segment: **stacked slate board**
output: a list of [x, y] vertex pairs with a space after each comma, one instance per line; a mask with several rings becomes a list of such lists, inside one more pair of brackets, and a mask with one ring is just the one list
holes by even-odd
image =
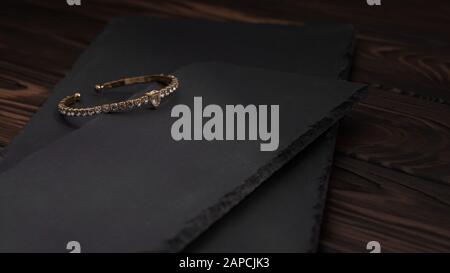
[[[333, 153], [337, 122], [359, 97], [364, 86], [343, 81], [347, 77], [350, 67], [354, 33], [351, 26], [310, 26], [298, 27], [139, 18], [120, 18], [112, 21], [84, 52], [67, 75], [54, 89], [47, 101], [24, 129], [8, 147], [0, 166], [0, 252], [66, 252], [67, 241], [79, 241], [84, 252], [310, 252], [316, 250], [327, 185]], [[171, 108], [182, 103], [193, 108], [193, 98], [202, 96], [204, 104], [230, 105], [280, 105], [280, 147], [274, 152], [260, 152], [258, 141], [174, 141], [170, 134], [170, 127], [174, 121], [170, 114]], [[110, 91], [110, 95], [98, 96], [92, 91], [95, 84], [129, 76], [170, 73], [179, 77], [181, 87], [156, 110], [146, 109], [131, 112], [102, 115], [90, 119], [62, 117], [55, 108], [61, 98], [80, 90], [85, 104], [96, 104], [128, 98], [145, 92], [150, 86], [132, 86]]]

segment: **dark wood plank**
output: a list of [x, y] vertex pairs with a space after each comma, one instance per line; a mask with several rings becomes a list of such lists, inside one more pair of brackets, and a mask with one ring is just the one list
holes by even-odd
[[[405, 0], [385, 1], [378, 7], [369, 7], [364, 0], [353, 0], [339, 1], [333, 0], [311, 1], [284, 1], [278, 5], [269, 0], [259, 1], [257, 6], [253, 2], [245, 4], [223, 0], [212, 2], [205, 0], [191, 4], [194, 9], [206, 9], [212, 14], [220, 16], [222, 8], [227, 11], [237, 11], [240, 19], [251, 15], [257, 18], [266, 17], [273, 21], [279, 21], [291, 24], [310, 22], [325, 23], [352, 23], [358, 31], [358, 41], [356, 57], [354, 62], [352, 80], [361, 82], [382, 84], [387, 87], [394, 87], [427, 97], [438, 97], [450, 102], [450, 29], [449, 2], [445, 0], [424, 1], [426, 0], [412, 1]], [[255, 21], [261, 23], [261, 19]]]
[[8, 77], [0, 75], [0, 90], [1, 94], [0, 99], [0, 145], [6, 146], [13, 137], [23, 128], [34, 113], [38, 110], [38, 106], [44, 102], [49, 93], [47, 88], [38, 84], [12, 77]]
[[[301, 24], [306, 22], [353, 23], [359, 31], [358, 52], [356, 56], [353, 80], [372, 83], [382, 83], [389, 87], [396, 87], [427, 96], [441, 97], [448, 101], [450, 97], [448, 88], [450, 81], [450, 35], [447, 27], [450, 23], [449, 17], [445, 16], [448, 4], [445, 0], [425, 1], [387, 1], [380, 7], [368, 7], [364, 1], [356, 0], [339, 3], [330, 0], [318, 1], [285, 1], [281, 4], [274, 5], [269, 1], [262, 1], [257, 6], [251, 1], [246, 4], [229, 1], [133, 1], [117, 2], [85, 1], [81, 7], [68, 7], [65, 2], [43, 1], [24, 4], [9, 4], [10, 8], [3, 12], [6, 21], [20, 29], [36, 30], [41, 34], [45, 34], [59, 40], [76, 41], [75, 45], [82, 45], [91, 38], [113, 17], [123, 15], [144, 15], [173, 16], [219, 20], [235, 20], [260, 23]], [[36, 14], [38, 24], [21, 25], [30, 14]], [[19, 13], [19, 19], [12, 18]], [[10, 23], [13, 19], [17, 23]], [[76, 38], [83, 40], [78, 42]]]
[[341, 124], [337, 147], [338, 152], [346, 155], [428, 179], [450, 184], [450, 106], [376, 88], [370, 88], [366, 98], [356, 105], [348, 116], [344, 118]]
[[344, 156], [336, 156], [328, 195], [321, 237], [321, 250], [331, 252], [367, 252], [366, 247], [367, 242], [375, 240], [381, 242], [382, 252], [447, 252], [450, 248], [450, 219], [448, 215], [450, 210], [450, 185], [423, 179], [396, 171]]

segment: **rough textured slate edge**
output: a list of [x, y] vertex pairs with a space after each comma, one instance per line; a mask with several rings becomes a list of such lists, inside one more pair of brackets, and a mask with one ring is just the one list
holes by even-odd
[[188, 244], [240, 202], [249, 194], [255, 190], [262, 183], [275, 172], [316, 139], [315, 137], [322, 135], [328, 129], [341, 119], [347, 111], [351, 109], [352, 105], [361, 99], [364, 91], [367, 87], [362, 87], [352, 96], [345, 102], [335, 108], [325, 117], [314, 125], [304, 134], [297, 139], [282, 151], [264, 166], [260, 167], [256, 173], [247, 179], [242, 185], [237, 187], [231, 192], [225, 195], [215, 204], [206, 209], [196, 217], [191, 220], [190, 223], [186, 223], [186, 227], [172, 239], [166, 242], [166, 249], [161, 249], [162, 252], [176, 252], [180, 251]]
[[339, 124], [339, 120], [334, 126], [325, 133], [328, 141], [331, 142], [330, 147], [334, 151], [328, 155], [327, 162], [323, 169], [323, 175], [319, 178], [318, 191], [318, 201], [314, 207], [314, 217], [315, 221], [312, 227], [310, 241], [311, 247], [307, 252], [317, 252], [322, 220], [325, 207], [328, 185], [329, 179], [330, 177], [334, 159], [334, 152]]
[[355, 49], [356, 45], [355, 40], [355, 32], [353, 32], [353, 34], [347, 47], [341, 61], [340, 66], [338, 70], [338, 78], [347, 80], [349, 78], [351, 71], [352, 67], [351, 63], [352, 63], [353, 56]]
[[[324, 172], [323, 176], [319, 178], [319, 184], [318, 186], [319, 196], [317, 204], [314, 206], [315, 212], [314, 219], [315, 217], [315, 222], [312, 228], [311, 235], [312, 233], [310, 242], [312, 247], [309, 252], [317, 252], [320, 235], [322, 221], [326, 203], [326, 199], [328, 187], [329, 179], [331, 175], [332, 168], [334, 156], [332, 152], [328, 159], [327, 164], [324, 168]], [[340, 71], [337, 76], [342, 79], [348, 79], [351, 73], [353, 56], [356, 47], [355, 32], [353, 32], [353, 37], [352, 37], [345, 53], [342, 58], [342, 62], [340, 67]], [[327, 133], [327, 138], [333, 139], [332, 149], [334, 150], [338, 133], [339, 121], [337, 121], [333, 128], [329, 129]], [[364, 93], [360, 92], [358, 100], [362, 98], [363, 94]]]

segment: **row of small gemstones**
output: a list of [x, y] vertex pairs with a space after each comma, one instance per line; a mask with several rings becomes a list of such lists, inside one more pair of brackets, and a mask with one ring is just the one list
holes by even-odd
[[[58, 109], [61, 114], [69, 116], [91, 116], [96, 114], [114, 112], [124, 111], [143, 106], [149, 104], [150, 98], [147, 94], [140, 97], [116, 103], [106, 104], [88, 108], [75, 108], [66, 106], [66, 101], [74, 96], [68, 96], [61, 100], [58, 106]], [[162, 98], [167, 96], [174, 92], [178, 87], [178, 81], [176, 77], [169, 75], [172, 80], [170, 84], [156, 92], [160, 92], [160, 97]]]
[[175, 76], [171, 75], [167, 75], [171, 80], [170, 84], [169, 84], [165, 87], [161, 89], [160, 90], [160, 94], [161, 98], [165, 98], [164, 97], [169, 95], [175, 91], [178, 88], [179, 84], [178, 80]]

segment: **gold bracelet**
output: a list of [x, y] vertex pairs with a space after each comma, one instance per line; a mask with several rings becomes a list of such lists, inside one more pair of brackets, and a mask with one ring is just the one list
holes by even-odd
[[76, 108], [71, 106], [75, 103], [80, 100], [82, 94], [78, 93], [65, 97], [58, 103], [58, 110], [62, 115], [71, 116], [90, 116], [103, 113], [127, 111], [136, 108], [150, 104], [156, 109], [160, 105], [161, 99], [169, 95], [177, 89], [179, 85], [178, 80], [174, 75], [160, 75], [148, 75], [128, 78], [107, 82], [103, 84], [94, 86], [97, 93], [98, 93], [105, 89], [113, 88], [133, 84], [147, 83], [155, 81], [165, 85], [162, 89], [149, 91], [142, 96], [137, 98], [108, 104], [104, 104], [90, 107]]

